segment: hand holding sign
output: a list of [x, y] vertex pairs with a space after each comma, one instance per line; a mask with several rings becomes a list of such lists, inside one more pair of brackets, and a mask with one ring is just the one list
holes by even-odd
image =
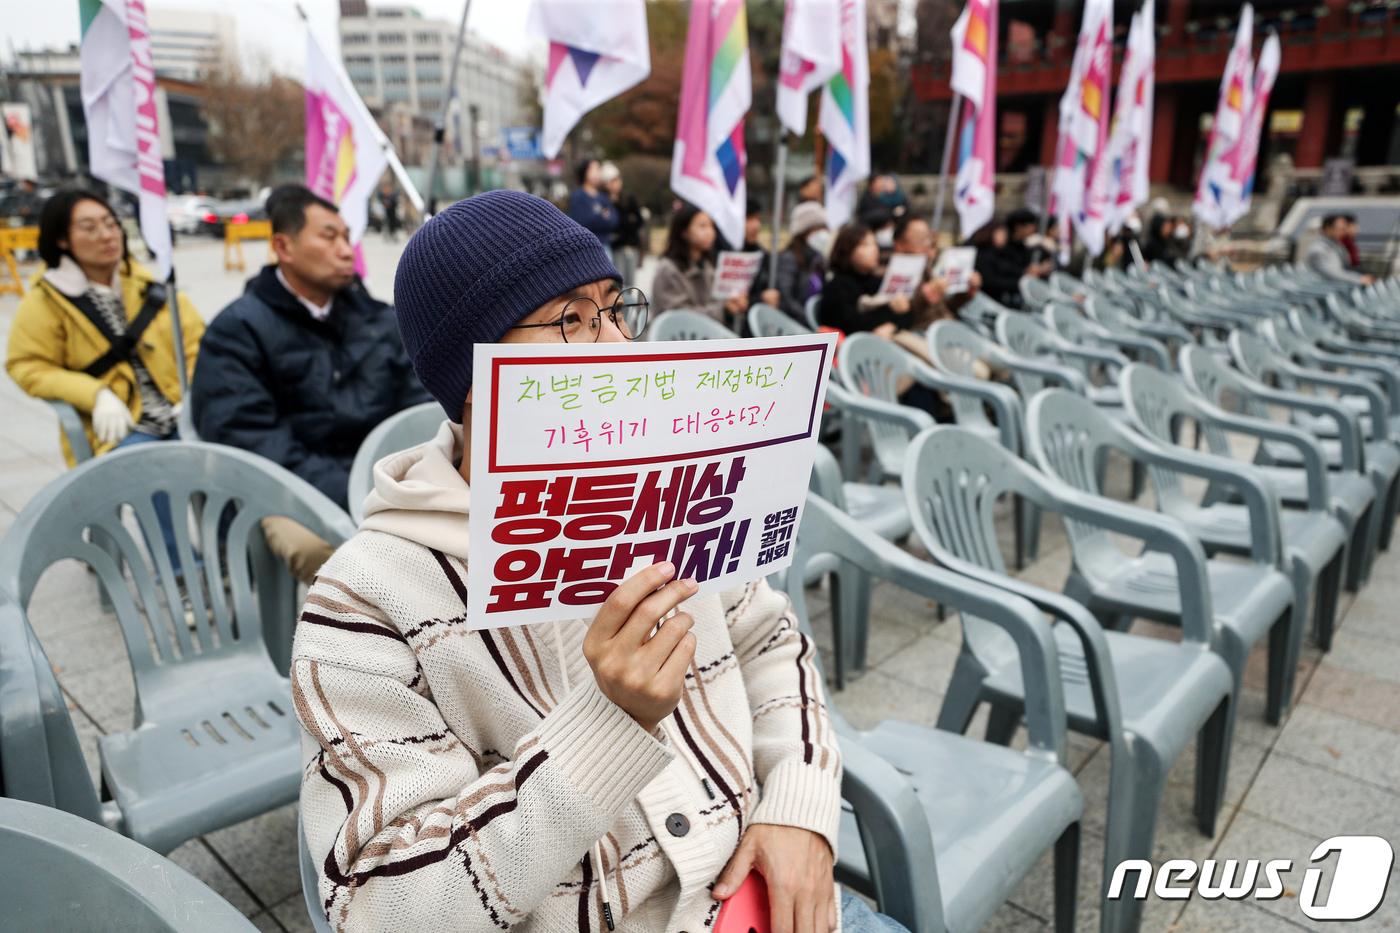
[[696, 638], [689, 632], [695, 621], [688, 613], [679, 612], [669, 618], [663, 618], [697, 591], [697, 584], [691, 579], [671, 581], [676, 569], [670, 562], [660, 562], [635, 574], [616, 588], [600, 608], [584, 639], [583, 651], [601, 691], [649, 733], [678, 706], [687, 672], [696, 651]]
[[746, 298], [765, 254], [760, 252], [722, 251], [718, 255], [712, 288], [712, 297], [725, 299]]

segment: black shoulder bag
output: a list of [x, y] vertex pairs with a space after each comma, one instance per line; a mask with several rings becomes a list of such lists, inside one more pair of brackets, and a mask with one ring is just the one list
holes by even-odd
[[129, 360], [144, 331], [167, 302], [166, 288], [162, 283], [152, 282], [147, 287], [139, 313], [128, 325], [123, 335], [115, 335], [95, 304], [87, 295], [69, 299], [102, 334], [111, 345], [108, 351], [85, 368], [84, 373], [99, 379], [118, 363]]

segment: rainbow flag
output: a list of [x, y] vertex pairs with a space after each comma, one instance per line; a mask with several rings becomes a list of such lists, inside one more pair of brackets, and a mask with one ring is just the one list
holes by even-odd
[[550, 40], [545, 86], [542, 149], [546, 158], [555, 158], [569, 133], [585, 113], [643, 81], [650, 75], [650, 54], [645, 0], [592, 0], [587, 5], [575, 0], [535, 0], [530, 13], [529, 30]]
[[838, 0], [841, 31], [841, 69], [824, 85], [819, 114], [819, 128], [830, 146], [826, 169], [827, 182], [825, 205], [830, 227], [837, 228], [853, 218], [856, 201], [856, 184], [869, 176], [871, 167], [868, 99], [869, 73], [864, 0]]
[[1155, 75], [1155, 0], [1145, 0], [1143, 7], [1132, 17], [1118, 88], [1108, 147], [1109, 157], [1102, 161], [1100, 168], [1108, 173], [1108, 196], [1110, 204], [1108, 231], [1115, 236], [1136, 206], [1147, 201], [1149, 194], [1149, 167], [1151, 148]]
[[957, 166], [954, 187], [954, 200], [964, 237], [971, 235], [991, 220], [994, 211], [996, 135], [995, 122], [998, 0], [969, 0], [952, 29], [953, 64], [950, 82], [953, 89], [966, 103], [958, 135]]
[[839, 12], [833, 0], [787, 0], [781, 49], [779, 81], [776, 98], [776, 111], [785, 128], [800, 137], [806, 132], [808, 95], [825, 84], [842, 66]]
[[1252, 57], [1253, 7], [1247, 3], [1242, 7], [1236, 37], [1222, 77], [1218, 102], [1192, 208], [1193, 214], [1213, 228], [1219, 229], [1229, 226], [1233, 221], [1229, 214], [1240, 196], [1242, 182], [1237, 176], [1238, 167], [1227, 157], [1236, 149], [1242, 138], [1253, 92], [1253, 64]]
[[1232, 187], [1227, 198], [1223, 198], [1225, 225], [1230, 226], [1248, 213], [1251, 202], [1263, 122], [1271, 93], [1281, 64], [1281, 46], [1277, 34], [1271, 32], [1264, 44], [1255, 70], [1249, 105], [1240, 140], [1231, 152], [1226, 155], [1226, 162], [1230, 165]]
[[751, 104], [751, 84], [746, 13], [743, 0], [692, 0], [671, 174], [671, 191], [707, 213], [725, 239], [735, 248], [742, 244], [747, 194], [745, 178], [746, 159], [743, 120]]
[[1106, 159], [1110, 117], [1108, 103], [1112, 66], [1113, 0], [1087, 0], [1067, 90], [1061, 100], [1059, 111], [1059, 135], [1053, 191], [1060, 221], [1061, 261], [1067, 261], [1070, 221], [1091, 254], [1097, 256], [1103, 249], [1110, 204], [1107, 173], [1102, 168]]

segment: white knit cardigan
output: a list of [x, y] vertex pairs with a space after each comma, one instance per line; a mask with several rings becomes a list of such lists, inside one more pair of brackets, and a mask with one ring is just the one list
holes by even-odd
[[[836, 849], [841, 765], [809, 639], [800, 633], [786, 597], [762, 581], [687, 602], [699, 646], [681, 705], [651, 734], [600, 692], [581, 650], [586, 620], [562, 624], [567, 681], [556, 656], [553, 624], [474, 630], [466, 626], [465, 560], [385, 531], [361, 531], [321, 569], [298, 624], [291, 672], [296, 711], [303, 728], [302, 813], [323, 905], [334, 929], [346, 931], [605, 931], [592, 849], [599, 839], [618, 933], [708, 930], [719, 908], [709, 893], [746, 827], [757, 822], [794, 826], [820, 833]], [[690, 828], [678, 837], [666, 824], [678, 813]]]

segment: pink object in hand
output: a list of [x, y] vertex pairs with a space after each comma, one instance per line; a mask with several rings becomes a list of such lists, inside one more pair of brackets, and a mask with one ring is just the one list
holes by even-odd
[[735, 893], [722, 904], [713, 933], [772, 933], [768, 892], [765, 880], [759, 872], [752, 870]]

